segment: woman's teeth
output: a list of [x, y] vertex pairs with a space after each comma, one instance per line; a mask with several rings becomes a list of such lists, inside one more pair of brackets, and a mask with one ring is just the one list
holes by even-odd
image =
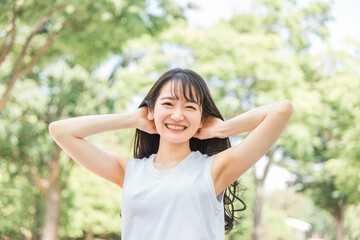
[[183, 130], [186, 128], [182, 126], [178, 126], [167, 124], [166, 124], [167, 127], [171, 129], [178, 130]]

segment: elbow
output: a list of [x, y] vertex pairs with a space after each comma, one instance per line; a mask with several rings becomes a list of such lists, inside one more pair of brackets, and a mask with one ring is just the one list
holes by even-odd
[[284, 99], [279, 102], [278, 101], [279, 105], [279, 106], [277, 110], [278, 110], [280, 114], [281, 113], [285, 114], [289, 116], [293, 116], [292, 115], [294, 111], [294, 107], [291, 101], [287, 99]]
[[51, 136], [55, 136], [59, 134], [59, 132], [61, 132], [59, 124], [55, 121], [56, 122], [52, 122], [48, 125], [48, 129], [51, 135]]

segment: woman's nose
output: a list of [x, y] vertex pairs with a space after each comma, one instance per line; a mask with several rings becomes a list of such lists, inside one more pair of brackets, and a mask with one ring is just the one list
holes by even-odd
[[175, 108], [171, 115], [171, 119], [175, 121], [182, 121], [184, 118], [182, 111], [180, 108], [176, 108], [176, 110]]

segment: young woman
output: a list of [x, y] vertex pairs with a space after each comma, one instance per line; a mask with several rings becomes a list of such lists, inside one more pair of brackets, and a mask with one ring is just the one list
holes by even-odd
[[[275, 143], [285, 129], [293, 112], [291, 101], [285, 100], [259, 107], [225, 121], [217, 108], [203, 79], [196, 73], [190, 70], [177, 68], [164, 73], [156, 82], [136, 111], [130, 113], [84, 116], [52, 122], [49, 126], [50, 133], [59, 146], [77, 162], [95, 174], [123, 188], [121, 206], [122, 240], [137, 239], [173, 239], [208, 239], [214, 240], [225, 239], [225, 230], [230, 231], [235, 221], [233, 199], [241, 200], [236, 194], [237, 179], [259, 160]], [[134, 157], [130, 157], [100, 149], [83, 138], [97, 133], [126, 128], [136, 128], [134, 143]], [[252, 131], [240, 144], [231, 147], [228, 136]], [[232, 198], [226, 194], [232, 185]], [[231, 205], [232, 210], [226, 211], [224, 204]]]

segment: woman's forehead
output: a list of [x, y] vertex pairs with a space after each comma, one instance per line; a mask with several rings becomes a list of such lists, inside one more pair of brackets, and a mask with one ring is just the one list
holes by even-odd
[[[189, 90], [187, 86], [185, 87], [185, 91], [183, 90], [183, 86], [181, 82], [182, 81], [169, 81], [165, 84], [164, 84], [162, 88], [159, 96], [160, 98], [165, 97], [175, 97], [180, 99], [181, 100], [185, 101], [187, 97], [187, 99], [191, 99], [190, 97]], [[192, 94], [195, 99], [193, 100], [197, 100], [197, 95], [194, 87], [192, 85], [191, 88]]]

